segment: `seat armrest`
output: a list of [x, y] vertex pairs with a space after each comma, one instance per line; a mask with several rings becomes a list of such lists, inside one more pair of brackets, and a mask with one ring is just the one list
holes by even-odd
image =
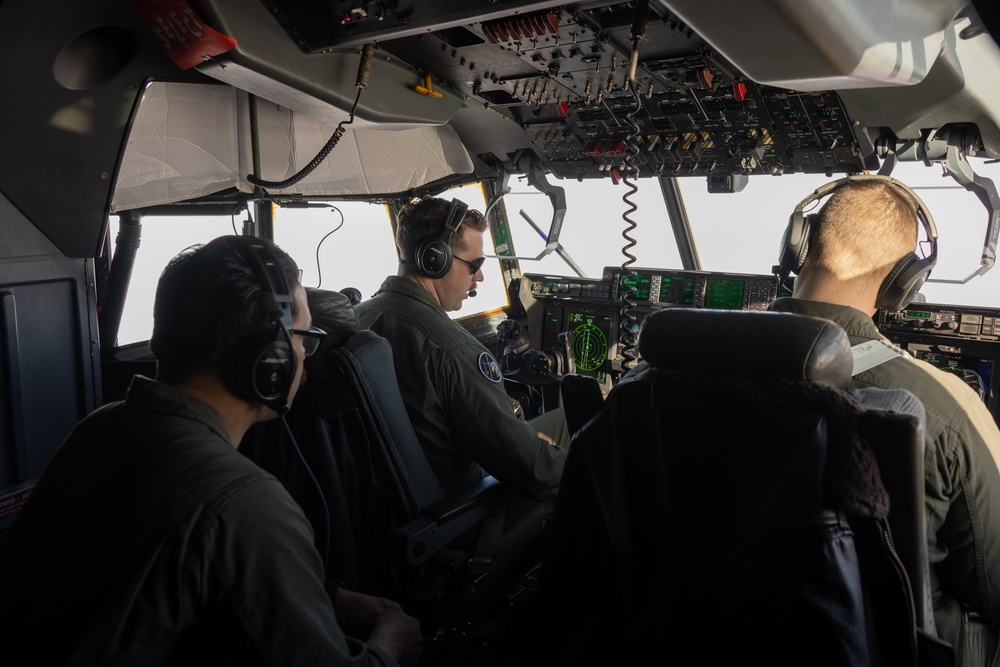
[[449, 545], [466, 531], [475, 526], [508, 498], [509, 492], [503, 488], [498, 480], [490, 476], [471, 486], [424, 509], [420, 516], [395, 531], [395, 536], [405, 544], [405, 553], [408, 564], [415, 566], [423, 565], [435, 554]]
[[909, 576], [914, 598], [917, 624], [923, 629], [929, 631], [932, 612], [929, 567], [927, 547], [924, 498], [923, 450], [923, 425], [916, 416], [880, 410], [867, 410], [862, 417], [861, 428], [867, 437], [880, 470], [880, 475], [889, 496], [891, 505], [889, 521], [893, 542]]
[[494, 500], [498, 500], [507, 493], [496, 478], [487, 476], [476, 484], [462, 489], [454, 495], [444, 498], [424, 509], [421, 514], [437, 521], [442, 524], [455, 520], [461, 515], [474, 510], [485, 503], [492, 504]]
[[597, 379], [593, 377], [576, 374], [564, 375], [560, 383], [560, 390], [568, 428], [571, 435], [576, 433], [582, 426], [599, 413], [604, 403], [604, 397]]

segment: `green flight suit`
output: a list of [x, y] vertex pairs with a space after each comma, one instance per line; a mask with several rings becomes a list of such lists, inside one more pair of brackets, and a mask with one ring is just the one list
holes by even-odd
[[[983, 646], [997, 641], [997, 623], [1000, 619], [1000, 431], [980, 397], [958, 377], [904, 354], [854, 376], [850, 389], [872, 387], [908, 389], [922, 401], [926, 410], [926, 446], [924, 460], [927, 531], [934, 617], [939, 636], [955, 646], [958, 667], [995, 664], [999, 656], [983, 656]], [[773, 302], [768, 309], [826, 318], [835, 322], [846, 330], [852, 345], [875, 339], [887, 342], [868, 315], [848, 306], [784, 297]]]
[[359, 327], [371, 329], [391, 342], [399, 387], [409, 416], [430, 463], [448, 492], [480, 479], [486, 471], [522, 497], [543, 500], [555, 498], [567, 451], [564, 446], [553, 446], [538, 437], [535, 426], [561, 444], [568, 444], [568, 430], [561, 410], [550, 411], [537, 420], [522, 422], [514, 413], [512, 400], [504, 390], [502, 374], [494, 356], [470, 333], [451, 319], [427, 290], [405, 277], [389, 276], [373, 298], [355, 306]]

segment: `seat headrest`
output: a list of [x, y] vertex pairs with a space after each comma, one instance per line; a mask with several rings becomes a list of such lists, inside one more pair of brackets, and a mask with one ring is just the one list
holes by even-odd
[[305, 359], [304, 363], [310, 380], [304, 385], [302, 395], [296, 402], [306, 401], [316, 414], [324, 418], [334, 417], [355, 406], [354, 389], [350, 381], [345, 378], [335, 358], [336, 350], [345, 344], [358, 330], [356, 315], [348, 296], [341, 293], [309, 287], [306, 291], [313, 324], [327, 333], [317, 353]]
[[357, 320], [354, 309], [349, 297], [339, 292], [324, 290], [310, 287], [307, 291], [307, 299], [313, 323], [328, 333], [322, 344], [324, 349], [339, 347], [352, 335], [358, 330]]
[[731, 375], [777, 377], [816, 382], [846, 390], [851, 378], [853, 365], [851, 346], [846, 332], [834, 322], [825, 319], [781, 312], [672, 308], [653, 312], [645, 318], [638, 340], [639, 355], [654, 368]]

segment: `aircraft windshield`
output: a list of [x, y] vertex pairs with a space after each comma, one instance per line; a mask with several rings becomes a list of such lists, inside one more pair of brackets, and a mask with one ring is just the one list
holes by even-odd
[[[629, 189], [608, 179], [579, 181], [551, 179], [553, 184], [566, 189], [567, 212], [559, 239], [560, 249], [535, 260], [543, 252], [553, 213], [550, 200], [523, 180], [511, 179], [511, 192], [502, 199], [508, 217], [515, 256], [533, 258], [520, 260], [521, 272], [599, 278], [605, 266], [619, 266], [628, 259], [622, 251], [627, 242], [622, 234], [630, 227], [622, 217], [629, 207], [622, 199]], [[800, 200], [829, 179], [819, 174], [753, 178], [742, 193], [729, 194], [708, 193], [704, 178], [678, 178], [703, 270], [767, 275], [776, 260], [778, 244], [789, 215]], [[362, 202], [339, 202], [307, 208], [279, 208], [275, 215], [275, 240], [301, 264], [304, 285], [337, 290], [353, 286], [369, 299], [387, 275], [396, 273], [397, 260], [386, 207]], [[901, 162], [892, 175], [912, 187], [925, 202], [936, 220], [940, 238], [939, 261], [933, 279], [962, 280], [979, 266], [987, 220], [986, 210], [975, 196], [941, 173], [940, 168]], [[143, 236], [119, 337], [119, 344], [148, 339], [152, 326], [151, 298], [159, 275], [169, 258], [186, 247], [241, 228], [245, 212], [238, 217], [144, 217]], [[637, 267], [683, 268], [658, 181], [642, 177], [632, 198], [638, 209], [629, 215], [637, 224], [630, 235], [637, 243], [630, 249]], [[1000, 288], [1000, 270], [993, 270], [964, 284], [927, 283], [921, 291], [928, 302], [994, 307]], [[483, 268], [485, 277], [475, 300], [453, 316], [462, 317], [508, 305], [498, 261], [487, 261]], [[440, 194], [444, 197], [457, 197], [482, 212], [487, 206], [480, 186], [470, 185]], [[976, 173], [1000, 181], [1000, 165], [973, 161]], [[112, 218], [111, 235], [117, 235], [117, 217]]]

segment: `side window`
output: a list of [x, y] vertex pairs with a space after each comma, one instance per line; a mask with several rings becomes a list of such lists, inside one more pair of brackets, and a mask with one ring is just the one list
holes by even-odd
[[[960, 283], [980, 267], [987, 227], [988, 214], [986, 209], [975, 195], [961, 187], [949, 176], [942, 176], [940, 167], [927, 168], [920, 164], [906, 163], [896, 167], [893, 175], [911, 187], [926, 205], [935, 221], [939, 237], [938, 261], [929, 282], [920, 290], [928, 302], [997, 308], [997, 296], [1000, 292], [1000, 267], [995, 267], [982, 276], [975, 276], [964, 284]], [[977, 174], [991, 179], [996, 184], [1000, 184], [1000, 164], [975, 160], [970, 162]], [[953, 281], [948, 283], [936, 282], [940, 280]]]
[[353, 201], [324, 203], [311, 202], [309, 208], [276, 207], [274, 217], [275, 243], [293, 257], [302, 271], [302, 284], [307, 287], [315, 287], [335, 291], [350, 287], [358, 289], [364, 299], [371, 298], [387, 275], [396, 273], [397, 256], [387, 210], [384, 205]]
[[[328, 203], [315, 202], [304, 208], [275, 208], [275, 242], [287, 252], [301, 268], [303, 285], [333, 290], [354, 287], [361, 291], [363, 300], [372, 297], [387, 275], [395, 275], [398, 267], [397, 253], [387, 210], [384, 205], [355, 201]], [[152, 311], [157, 281], [162, 271], [171, 258], [190, 245], [205, 243], [219, 236], [237, 233], [246, 214], [235, 216], [149, 216], [142, 219], [142, 237], [132, 274], [117, 343], [122, 345], [150, 339], [152, 331]], [[474, 301], [467, 301], [464, 310], [450, 314], [456, 318], [507, 307], [508, 303], [498, 260], [488, 260], [483, 268], [485, 278]], [[483, 191], [478, 184], [449, 190], [439, 196], [460, 199], [482, 212], [486, 209]], [[109, 230], [112, 240], [112, 252], [119, 225], [118, 216], [111, 216]], [[492, 239], [487, 232], [486, 253], [492, 253]]]
[[[142, 219], [142, 234], [132, 273], [119, 331], [117, 345], [124, 345], [149, 339], [152, 333], [153, 321], [153, 306], [156, 288], [160, 275], [170, 259], [191, 245], [206, 243], [216, 237], [233, 233], [234, 226], [239, 223], [228, 216], [149, 216]], [[109, 227], [112, 243], [112, 254], [119, 227], [119, 216], [111, 216]]]
[[[387, 276], [397, 274], [398, 258], [388, 212], [385, 206], [363, 202], [342, 201], [326, 203], [314, 202], [307, 208], [277, 208], [275, 215], [275, 241], [296, 260], [303, 272], [303, 285], [337, 291], [347, 287], [354, 287], [361, 291], [362, 299], [371, 298]], [[508, 306], [498, 260], [486, 261], [483, 267], [485, 279], [478, 289], [476, 299], [466, 301], [463, 310], [451, 314], [453, 319]], [[458, 198], [482, 213], [486, 208], [482, 188], [475, 184], [444, 192], [439, 196], [446, 199]], [[492, 240], [487, 232], [486, 253], [492, 253]]]

